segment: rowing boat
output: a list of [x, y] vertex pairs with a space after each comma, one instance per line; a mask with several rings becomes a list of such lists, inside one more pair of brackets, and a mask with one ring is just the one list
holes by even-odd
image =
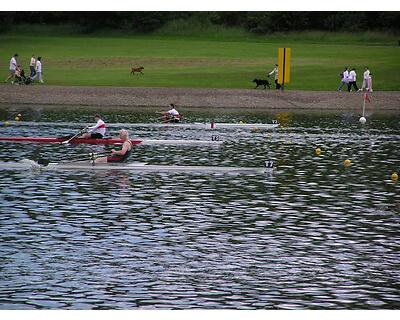
[[[223, 141], [191, 140], [181, 140], [183, 139], [175, 140], [171, 139], [167, 140], [145, 139], [130, 139], [131, 143], [134, 145], [142, 144], [140, 145], [216, 145], [220, 145]], [[68, 138], [54, 137], [0, 137], [0, 141], [16, 142], [21, 143], [40, 143], [44, 144], [55, 143], [62, 143], [68, 140]], [[93, 139], [79, 138], [74, 138], [67, 143], [74, 144], [90, 144], [95, 145], [99, 144], [104, 145], [116, 145], [123, 144], [123, 140], [116, 138]]]
[[[126, 128], [136, 128], [140, 127], [157, 128], [177, 128], [200, 129], [274, 129], [280, 126], [278, 123], [268, 123], [270, 124], [262, 123], [216, 123], [212, 122], [208, 123], [201, 123], [196, 123], [107, 123], [107, 127]], [[90, 125], [90, 123], [81, 123], [59, 122], [41, 122], [19, 121], [11, 121], [6, 123], [8, 125], [29, 126], [72, 127], [84, 127]], [[5, 125], [5, 122], [0, 123], [0, 125]]]
[[161, 128], [180, 128], [201, 129], [274, 129], [280, 126], [278, 123], [267, 124], [263, 123], [215, 123], [210, 123], [145, 123], [127, 124], [127, 127], [138, 127]]
[[[0, 137], [0, 141], [20, 142], [41, 143], [45, 144], [52, 143], [61, 143], [68, 140], [70, 138], [60, 137]], [[102, 144], [107, 145], [122, 144], [124, 140], [111, 138], [109, 139], [93, 139], [79, 138], [75, 138], [69, 141], [70, 144]], [[131, 144], [139, 144], [143, 141], [139, 140], [131, 140]]]
[[98, 170], [102, 171], [117, 170], [127, 171], [148, 172], [176, 173], [180, 172], [197, 173], [263, 173], [273, 170], [272, 168], [260, 167], [229, 167], [207, 166], [189, 166], [167, 165], [150, 165], [146, 163], [109, 164], [103, 164], [79, 163], [50, 163], [46, 166], [42, 166], [31, 160], [25, 159], [19, 162], [0, 162], [0, 170], [30, 169], [37, 170], [85, 170], [89, 171]]

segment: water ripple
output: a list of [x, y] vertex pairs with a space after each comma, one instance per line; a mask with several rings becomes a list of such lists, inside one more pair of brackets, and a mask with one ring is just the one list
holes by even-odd
[[[260, 175], [185, 173], [163, 173], [139, 174], [128, 172], [23, 172], [14, 170], [0, 171], [0, 309], [181, 309], [200, 308], [273, 309], [399, 309], [400, 259], [399, 219], [400, 207], [399, 185], [390, 181], [390, 173], [399, 167], [399, 152], [393, 141], [399, 141], [398, 115], [385, 117], [377, 114], [364, 129], [359, 126], [355, 115], [329, 114], [325, 116], [297, 114], [249, 114], [245, 115], [249, 122], [267, 121], [263, 118], [279, 118], [288, 122], [276, 132], [231, 132], [224, 130], [219, 133], [226, 143], [222, 148], [154, 146], [136, 147], [132, 160], [152, 163], [186, 165], [258, 166], [268, 159], [274, 160], [278, 168], [272, 175]], [[2, 161], [15, 161], [37, 153], [58, 159], [88, 151], [88, 146], [43, 146], [0, 143]], [[134, 135], [152, 138], [207, 139], [214, 133], [191, 130], [161, 130], [138, 128]], [[89, 111], [61, 115], [47, 110], [40, 116], [43, 121], [58, 120], [63, 115], [73, 121], [88, 122]], [[38, 128], [14, 127], [0, 127], [0, 135], [39, 135]], [[122, 122], [147, 118], [144, 112], [134, 114], [108, 112], [109, 120]], [[62, 135], [72, 132], [67, 126], [41, 129], [40, 135]], [[241, 117], [234, 112], [229, 115], [216, 112], [216, 121], [232, 121]], [[213, 118], [210, 114], [191, 112], [188, 119], [199, 121]], [[351, 167], [344, 168], [343, 160], [352, 159]], [[323, 150], [318, 158], [314, 151], [317, 145]]]

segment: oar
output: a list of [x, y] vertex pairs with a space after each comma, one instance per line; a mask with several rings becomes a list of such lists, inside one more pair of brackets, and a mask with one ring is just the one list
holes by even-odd
[[163, 124], [164, 123], [170, 123], [172, 120], [172, 118], [161, 118]]
[[50, 159], [38, 158], [37, 163], [44, 166], [48, 166], [49, 163], [54, 162], [63, 163], [74, 162], [78, 162], [86, 160], [90, 160], [93, 161], [98, 158], [101, 157], [110, 155], [110, 153], [98, 153], [90, 152], [92, 153], [81, 155], [77, 155], [72, 157], [60, 159], [53, 159], [53, 161], [49, 160]]
[[67, 140], [60, 143], [63, 144], [67, 144], [72, 140], [83, 133], [87, 128], [87, 127], [81, 130], [76, 134]]

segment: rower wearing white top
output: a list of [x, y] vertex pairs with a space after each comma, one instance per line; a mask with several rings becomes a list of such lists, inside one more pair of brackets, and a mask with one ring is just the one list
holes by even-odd
[[182, 117], [176, 109], [174, 104], [171, 103], [169, 106], [170, 108], [169, 110], [165, 112], [161, 112], [162, 116], [163, 114], [162, 121], [165, 123], [177, 123], [181, 121]]
[[106, 131], [106, 125], [104, 121], [102, 120], [100, 115], [98, 114], [97, 114], [94, 116], [97, 123], [93, 126], [87, 127], [88, 132], [83, 135], [82, 137], [88, 139], [100, 139], [104, 138]]

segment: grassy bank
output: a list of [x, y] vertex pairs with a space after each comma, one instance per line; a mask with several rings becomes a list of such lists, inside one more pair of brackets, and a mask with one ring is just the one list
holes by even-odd
[[[353, 34], [313, 32], [277, 34], [266, 36], [257, 36], [238, 29], [225, 29], [220, 27], [198, 25], [190, 29], [181, 24], [170, 24], [150, 35], [134, 35], [117, 33], [109, 31], [88, 35], [70, 34], [74, 31], [65, 26], [45, 31], [42, 26], [31, 28], [31, 33], [23, 25], [7, 34], [0, 35], [0, 68], [6, 78], [10, 56], [17, 51], [19, 55], [19, 62], [25, 69], [29, 69], [28, 64], [32, 52], [43, 57], [44, 80], [48, 83], [57, 85], [167, 87], [252, 88], [251, 79], [266, 77], [266, 72], [271, 70], [277, 58], [277, 49], [284, 46], [292, 48], [292, 81], [287, 89], [322, 90], [334, 90], [339, 82], [339, 73], [345, 65], [357, 67], [360, 83], [364, 66], [368, 65], [374, 75], [374, 85], [376, 90], [400, 90], [400, 48], [397, 44], [393, 35], [373, 33]], [[129, 73], [130, 66], [141, 66], [145, 68], [144, 75], [132, 76]]]

